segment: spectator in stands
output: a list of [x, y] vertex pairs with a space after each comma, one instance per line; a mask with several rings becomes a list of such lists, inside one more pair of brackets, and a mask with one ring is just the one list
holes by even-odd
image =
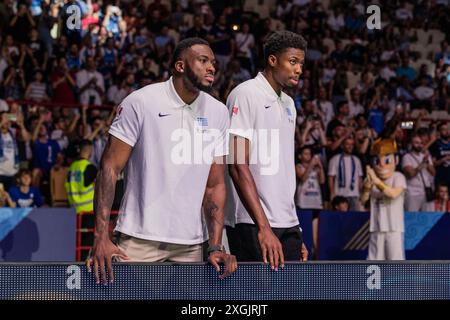
[[427, 199], [427, 189], [428, 187], [431, 193], [434, 184], [433, 180], [436, 173], [431, 157], [428, 152], [429, 151], [424, 150], [422, 140], [418, 134], [412, 136], [411, 141], [412, 150], [403, 156], [402, 161], [402, 168], [406, 178], [407, 186], [407, 190], [405, 198], [405, 211], [410, 211], [414, 212], [421, 211], [426, 211], [426, 208], [429, 207], [429, 202], [433, 199]]
[[314, 100], [313, 101], [314, 106], [315, 106], [318, 113], [321, 117], [323, 121], [323, 123], [325, 127], [326, 128], [330, 122], [334, 117], [334, 109], [332, 103], [327, 98], [327, 93], [325, 87], [320, 86], [322, 87], [319, 88], [318, 98]]
[[318, 155], [324, 162], [325, 158], [325, 148], [327, 145], [327, 140], [323, 126], [320, 116], [316, 115], [311, 115], [303, 122], [302, 129], [300, 135], [300, 139], [298, 142], [300, 147], [307, 146], [311, 148], [313, 155]]
[[342, 152], [342, 145], [345, 139], [353, 136], [354, 131], [354, 127], [346, 127], [341, 123], [337, 123], [332, 132], [327, 144], [326, 151], [326, 155], [328, 160], [332, 158], [333, 156]]
[[47, 87], [46, 83], [43, 82], [43, 74], [41, 70], [36, 70], [34, 76], [34, 81], [30, 83], [26, 89], [25, 94], [25, 99], [30, 100], [36, 101], [37, 102], [41, 102], [45, 100], [49, 100], [47, 93]]
[[193, 37], [206, 38], [208, 32], [204, 27], [203, 19], [202, 15], [195, 15], [194, 18], [193, 23], [193, 27], [189, 29], [186, 33], [186, 38]]
[[397, 77], [404, 77], [410, 81], [411, 81], [415, 80], [416, 76], [417, 73], [415, 69], [409, 66], [409, 58], [403, 58], [402, 61], [401, 67], [400, 67], [396, 69], [396, 73]]
[[439, 139], [434, 142], [430, 147], [430, 153], [433, 158], [433, 162], [436, 168], [436, 174], [435, 183], [438, 184], [442, 182], [450, 186], [450, 135], [448, 126], [448, 122], [441, 122], [437, 127], [439, 135]]
[[231, 79], [235, 86], [245, 81], [250, 80], [251, 76], [248, 70], [244, 68], [241, 67], [241, 62], [237, 59], [232, 59], [228, 65], [228, 67], [226, 73], [226, 77]]
[[226, 68], [234, 53], [235, 46], [234, 39], [232, 32], [227, 25], [227, 19], [225, 15], [221, 15], [218, 19], [217, 23], [211, 30], [208, 37], [208, 40], [211, 44], [212, 48], [215, 53], [215, 57], [216, 59], [222, 67]]
[[72, 120], [69, 125], [69, 119], [62, 116], [54, 119], [54, 124], [55, 128], [51, 131], [50, 138], [52, 140], [56, 140], [59, 145], [62, 152], [69, 146], [69, 136], [73, 136], [72, 135], [76, 128], [77, 123], [80, 118], [80, 114], [76, 112]]
[[40, 187], [42, 181], [48, 181], [50, 170], [56, 162], [58, 154], [61, 150], [57, 141], [49, 139], [48, 131], [44, 123], [51, 114], [49, 111], [43, 111], [40, 115], [32, 136], [33, 146], [33, 168], [32, 175], [33, 181], [32, 185], [36, 187]]
[[4, 187], [2, 183], [0, 183], [0, 207], [7, 207], [14, 208], [16, 207], [16, 203], [11, 199], [11, 197], [8, 192], [4, 190]]
[[50, 77], [52, 85], [52, 101], [57, 104], [75, 104], [76, 100], [75, 99], [74, 90], [76, 85], [75, 80], [75, 75], [69, 68], [67, 64], [66, 58], [64, 56], [57, 58], [57, 63], [54, 68], [53, 72]]
[[10, 22], [10, 30], [11, 34], [15, 40], [21, 43], [27, 42], [28, 38], [28, 33], [30, 29], [36, 25], [30, 12], [30, 11], [25, 3], [19, 3], [16, 14], [15, 14]]
[[352, 118], [360, 114], [364, 114], [365, 111], [363, 106], [361, 104], [361, 93], [359, 89], [357, 88], [353, 88], [350, 92], [350, 99], [348, 103], [349, 109], [349, 117]]
[[296, 193], [296, 205], [301, 209], [307, 210], [314, 209], [323, 209], [323, 204], [322, 197], [321, 186], [325, 184], [325, 172], [321, 161], [318, 156], [313, 155], [311, 147], [305, 145], [299, 152], [299, 162], [296, 166], [296, 176], [298, 181]]
[[48, 54], [47, 49], [45, 43], [38, 38], [39, 34], [36, 28], [34, 28], [29, 31], [30, 37], [27, 41], [26, 45], [23, 45], [23, 50], [27, 53], [27, 57], [29, 60], [29, 64], [33, 69], [37, 69], [46, 70], [48, 62]]
[[15, 100], [19, 100], [23, 98], [23, 96], [26, 86], [25, 75], [23, 69], [19, 68], [15, 68], [11, 66], [5, 71], [6, 75], [4, 82], [4, 95], [6, 98], [10, 98]]
[[26, 142], [30, 140], [30, 136], [24, 124], [22, 112], [17, 115], [0, 112], [0, 129], [1, 133], [0, 138], [0, 183], [4, 184], [5, 191], [15, 184], [15, 175], [19, 169], [19, 154], [16, 129], [11, 128], [11, 122], [16, 116], [16, 123], [19, 130], [22, 141]]
[[255, 40], [253, 35], [250, 31], [250, 25], [247, 21], [242, 24], [241, 30], [235, 34], [236, 51], [236, 55], [240, 62], [243, 67], [250, 72], [254, 71], [253, 55], [252, 51], [255, 46]]
[[86, 68], [79, 71], [76, 75], [76, 81], [78, 89], [79, 89], [80, 101], [81, 104], [97, 105], [101, 105], [104, 92], [104, 79], [102, 75], [96, 69], [96, 63], [94, 59], [89, 56], [86, 60]]
[[11, 198], [16, 204], [16, 206], [21, 208], [34, 207], [32, 208], [44, 206], [44, 202], [38, 189], [30, 185], [32, 181], [32, 176], [30, 171], [26, 169], [22, 169], [16, 174], [17, 185], [10, 188], [9, 191]]
[[444, 184], [445, 183], [441, 183], [437, 185], [436, 190], [436, 197], [434, 201], [432, 201], [426, 211], [435, 212], [450, 212], [450, 207], [449, 192], [448, 185]]
[[89, 160], [96, 166], [98, 167], [105, 147], [107, 142], [108, 136], [107, 131], [112, 122], [112, 120], [115, 115], [114, 111], [110, 113], [109, 117], [106, 121], [99, 116], [93, 117], [92, 122], [92, 126], [89, 126], [87, 122], [87, 116], [86, 114], [87, 108], [86, 106], [82, 108], [82, 119], [84, 130], [84, 139], [92, 141], [93, 145], [93, 151]]
[[344, 126], [344, 127], [348, 124], [350, 117], [349, 118], [350, 112], [349, 106], [347, 101], [341, 101], [337, 104], [336, 109], [336, 114], [333, 120], [330, 121], [327, 128], [327, 137], [331, 137], [335, 127], [340, 126]]
[[362, 179], [363, 173], [361, 163], [357, 157], [353, 155], [354, 145], [354, 139], [350, 137], [346, 137], [343, 143], [343, 152], [334, 156], [330, 161], [328, 171], [328, 185], [330, 192], [331, 201], [336, 196], [341, 196], [346, 197], [349, 201], [349, 206], [351, 211], [356, 211], [360, 210], [360, 205], [359, 200], [360, 194], [360, 190], [362, 186]]
[[81, 68], [82, 64], [81, 59], [79, 52], [79, 48], [77, 44], [73, 43], [70, 47], [70, 49], [66, 56], [67, 64], [70, 70], [77, 71]]
[[342, 196], [336, 196], [332, 201], [332, 209], [333, 211], [342, 212], [348, 212], [349, 210], [349, 200], [346, 198]]

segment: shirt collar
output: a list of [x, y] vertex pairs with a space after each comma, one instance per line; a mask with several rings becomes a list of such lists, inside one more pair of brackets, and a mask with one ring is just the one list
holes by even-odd
[[174, 109], [178, 109], [183, 107], [187, 107], [188, 109], [195, 110], [198, 105], [201, 98], [202, 93], [200, 90], [200, 92], [196, 99], [190, 104], [186, 104], [178, 94], [174, 86], [173, 81], [173, 77], [171, 76], [166, 82], [167, 86], [166, 84], [167, 91], [172, 103], [173, 103], [173, 107]]
[[185, 106], [186, 104], [181, 98], [176, 91], [173, 82], [173, 77], [170, 77], [169, 80], [166, 81], [166, 85], [167, 91], [172, 103], [173, 103], [174, 108], [180, 108]]
[[277, 99], [282, 98], [283, 94], [282, 92], [280, 97], [278, 95], [265, 77], [262, 72], [259, 72], [255, 79], [261, 87], [270, 98], [273, 101], [277, 101]]

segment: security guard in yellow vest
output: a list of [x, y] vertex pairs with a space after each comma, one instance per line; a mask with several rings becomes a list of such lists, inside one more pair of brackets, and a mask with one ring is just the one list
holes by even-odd
[[76, 209], [76, 213], [85, 212], [89, 212], [93, 211], [94, 187], [94, 183], [97, 173], [97, 168], [88, 160], [93, 152], [93, 146], [91, 141], [87, 140], [83, 140], [80, 144], [80, 152], [79, 159], [73, 162], [70, 167], [67, 180], [65, 186], [68, 196], [69, 204]]

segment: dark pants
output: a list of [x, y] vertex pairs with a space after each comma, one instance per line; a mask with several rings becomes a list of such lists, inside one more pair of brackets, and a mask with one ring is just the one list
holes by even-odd
[[[245, 262], [262, 262], [263, 258], [261, 248], [258, 239], [258, 228], [252, 224], [240, 223], [242, 224], [236, 224], [234, 228], [227, 226], [226, 228], [227, 236], [231, 253], [236, 256], [237, 261]], [[272, 228], [272, 230], [281, 243], [285, 261], [300, 261], [301, 257], [301, 248], [303, 240], [299, 226], [288, 228]]]

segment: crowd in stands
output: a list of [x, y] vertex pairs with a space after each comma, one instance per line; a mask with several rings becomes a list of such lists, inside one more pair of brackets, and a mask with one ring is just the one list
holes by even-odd
[[[209, 41], [216, 57], [216, 80], [211, 94], [223, 102], [235, 86], [255, 76], [263, 65], [262, 50], [265, 39], [274, 31], [286, 29], [302, 34], [308, 42], [304, 71], [298, 87], [287, 92], [294, 99], [297, 110], [296, 146], [298, 187], [296, 201], [301, 209], [332, 208], [337, 211], [364, 210], [366, 206], [359, 201], [366, 165], [370, 165], [369, 148], [378, 137], [393, 137], [399, 148], [399, 169], [407, 177], [406, 211], [449, 211], [450, 155], [449, 113], [450, 109], [450, 32], [450, 9], [448, 0], [407, 1], [403, 0], [355, 1], [335, 0], [231, 0], [225, 1], [185, 0], [5, 0], [0, 3], [0, 172], [0, 204], [11, 207], [52, 205], [51, 176], [65, 168], [77, 157], [79, 143], [85, 138], [93, 142], [91, 162], [98, 166], [117, 105], [131, 92], [148, 84], [167, 80], [170, 76], [172, 55], [175, 45], [185, 37], [201, 37]], [[381, 29], [368, 29], [366, 8], [370, 4], [378, 4], [381, 10]], [[81, 15], [79, 28], [72, 28], [73, 17], [69, 8], [77, 7]]]

